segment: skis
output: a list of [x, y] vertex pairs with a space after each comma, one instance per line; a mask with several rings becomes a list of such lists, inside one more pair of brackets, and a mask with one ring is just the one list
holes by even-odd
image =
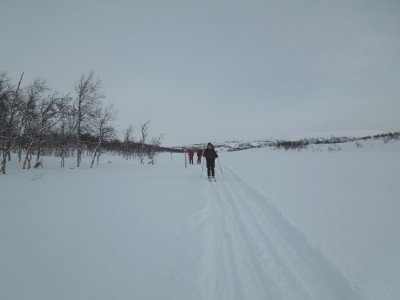
[[209, 182], [213, 182], [212, 181], [216, 182], [216, 178], [214, 176], [213, 178], [209, 177], [208, 178]]

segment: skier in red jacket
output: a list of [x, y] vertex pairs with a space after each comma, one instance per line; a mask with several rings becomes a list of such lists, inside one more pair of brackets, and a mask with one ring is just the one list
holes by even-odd
[[189, 164], [193, 164], [194, 151], [193, 150], [189, 150], [188, 152], [189, 160]]

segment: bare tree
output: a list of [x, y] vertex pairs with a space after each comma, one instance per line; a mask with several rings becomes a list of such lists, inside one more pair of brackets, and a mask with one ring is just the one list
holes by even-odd
[[61, 120], [61, 115], [58, 109], [60, 102], [65, 101], [65, 96], [59, 95], [58, 91], [55, 91], [39, 102], [39, 108], [38, 106], [39, 116], [38, 123], [36, 148], [37, 152], [36, 164], [38, 164], [40, 157], [44, 155], [44, 145], [48, 145], [50, 141], [50, 137], [54, 134], [53, 129]]
[[112, 106], [105, 107], [101, 105], [100, 99], [104, 97], [101, 91], [101, 82], [94, 78], [94, 72], [82, 75], [79, 81], [74, 86], [75, 94], [72, 98], [68, 95], [60, 95], [57, 91], [51, 92], [45, 80], [37, 78], [31, 84], [24, 88], [21, 87], [23, 72], [17, 86], [13, 84], [6, 73], [0, 73], [0, 135], [1, 173], [6, 174], [6, 162], [11, 159], [11, 151], [17, 151], [20, 163], [23, 157], [23, 169], [30, 168], [32, 157], [36, 156], [36, 165], [39, 166], [44, 155], [58, 155], [61, 159], [61, 167], [65, 167], [65, 157], [71, 154], [77, 153], [77, 166], [80, 166], [84, 146], [92, 157], [91, 168], [97, 158], [97, 164], [101, 155], [104, 151], [112, 151], [123, 155], [126, 160], [133, 155], [137, 155], [143, 165], [146, 155], [151, 163], [155, 164], [155, 158], [160, 149], [162, 135], [149, 141], [149, 127], [150, 121], [140, 124], [139, 141], [135, 142], [133, 137], [134, 131], [133, 125], [129, 125], [124, 132], [123, 142], [115, 138], [116, 133], [112, 123], [115, 119], [115, 111]]
[[95, 111], [92, 126], [92, 131], [97, 141], [94, 152], [91, 164], [91, 168], [92, 168], [97, 155], [97, 164], [101, 153], [101, 147], [104, 142], [114, 137], [116, 132], [113, 126], [112, 127], [112, 122], [115, 120], [116, 112], [113, 106], [108, 106], [104, 108], [99, 104]]
[[23, 125], [23, 140], [22, 144], [26, 151], [24, 160], [23, 165], [23, 169], [28, 168], [29, 170], [34, 146], [39, 134], [45, 128], [40, 128], [45, 125], [40, 123], [41, 114], [40, 110], [44, 105], [45, 99], [44, 93], [48, 91], [48, 89], [46, 81], [42, 79], [36, 78], [25, 90], [26, 99], [24, 103], [23, 111], [24, 117], [22, 125]]
[[7, 74], [3, 72], [4, 73], [0, 73], [0, 140], [2, 147], [5, 140], [5, 139], [4, 135], [6, 131], [8, 105], [9, 98], [12, 90], [10, 80], [7, 76]]
[[1, 125], [0, 134], [1, 132], [2, 150], [1, 173], [6, 175], [6, 166], [7, 158], [11, 160], [11, 151], [18, 142], [22, 128], [21, 127], [23, 116], [21, 108], [22, 104], [22, 99], [20, 91], [20, 88], [24, 73], [21, 76], [17, 87], [14, 92], [13, 89], [14, 89], [5, 73], [1, 73], [0, 76], [0, 89]]
[[81, 162], [82, 154], [82, 135], [88, 130], [88, 126], [94, 114], [96, 106], [101, 98], [105, 98], [101, 91], [102, 87], [101, 81], [99, 79], [95, 79], [94, 72], [90, 72], [88, 75], [82, 74], [81, 78], [74, 87], [76, 94], [75, 112], [76, 114], [76, 136], [77, 146], [76, 144], [77, 152], [77, 167], [79, 167]]
[[157, 151], [160, 146], [164, 135], [160, 133], [159, 137], [156, 138], [152, 138], [152, 139], [149, 146], [147, 151], [147, 155], [149, 159], [151, 164], [155, 164], [155, 158], [158, 154], [159, 152]]
[[8, 78], [6, 73], [0, 73], [0, 142], [3, 150], [5, 147], [6, 136], [9, 113], [10, 99], [12, 91], [12, 87], [10, 81], [10, 79]]
[[123, 156], [127, 161], [131, 154], [131, 144], [133, 141], [134, 126], [131, 123], [123, 133], [124, 141], [123, 139], [124, 147], [123, 152]]
[[144, 164], [144, 158], [146, 154], [145, 151], [145, 144], [147, 140], [150, 121], [146, 121], [144, 124], [140, 124], [141, 130], [140, 148], [139, 151], [138, 155], [140, 159], [141, 164]]
[[61, 160], [61, 168], [65, 168], [65, 158], [69, 150], [69, 145], [71, 142], [76, 128], [76, 124], [71, 103], [71, 99], [68, 95], [64, 95], [66, 96], [61, 97], [59, 102], [57, 104], [57, 108], [60, 119], [59, 126], [57, 132], [58, 139], [57, 144], [58, 150], [57, 152]]

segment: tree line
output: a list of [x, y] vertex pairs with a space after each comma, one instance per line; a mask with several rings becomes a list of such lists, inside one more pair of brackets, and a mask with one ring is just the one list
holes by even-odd
[[23, 72], [17, 83], [13, 83], [4, 71], [0, 76], [0, 127], [1, 173], [6, 174], [7, 161], [11, 161], [11, 154], [16, 153], [23, 169], [29, 169], [32, 165], [36, 167], [41, 166], [43, 156], [59, 156], [61, 168], [65, 166], [65, 157], [75, 157], [77, 168], [81, 165], [83, 153], [91, 156], [91, 167], [98, 161], [102, 153], [109, 151], [122, 155], [126, 159], [138, 157], [143, 164], [146, 156], [153, 165], [158, 152], [175, 150], [161, 147], [162, 135], [155, 138], [149, 138], [148, 133], [150, 121], [140, 124], [139, 140], [135, 142], [134, 135], [135, 128], [130, 124], [127, 129], [123, 131], [123, 141], [117, 139], [117, 131], [114, 124], [116, 117], [116, 109], [111, 105], [106, 106], [100, 101], [104, 98], [101, 81], [91, 72], [82, 75], [74, 85], [72, 93], [64, 94], [50, 88], [44, 79], [37, 78], [27, 85], [22, 87], [23, 77]]

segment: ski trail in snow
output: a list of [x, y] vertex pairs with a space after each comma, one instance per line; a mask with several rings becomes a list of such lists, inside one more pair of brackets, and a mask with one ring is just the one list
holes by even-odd
[[203, 192], [206, 198], [204, 207], [189, 218], [187, 232], [188, 239], [183, 243], [177, 268], [175, 299], [249, 299], [253, 300], [260, 299], [363, 299], [351, 287], [338, 270], [316, 249], [312, 247], [301, 233], [288, 223], [272, 205], [244, 182], [240, 177], [227, 168], [224, 173], [227, 180], [203, 184]]

